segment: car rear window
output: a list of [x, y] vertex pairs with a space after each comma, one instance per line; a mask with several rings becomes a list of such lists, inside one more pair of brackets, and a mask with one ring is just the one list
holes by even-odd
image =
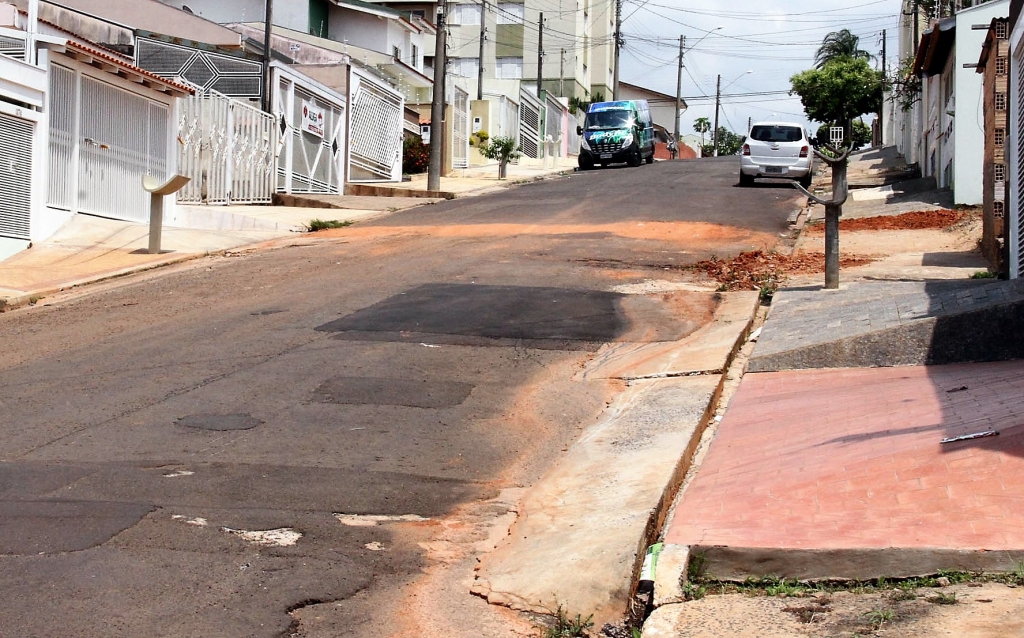
[[779, 125], [770, 126], [760, 125], [756, 125], [751, 130], [750, 138], [754, 140], [768, 142], [797, 142], [802, 140], [802, 131], [800, 127]]

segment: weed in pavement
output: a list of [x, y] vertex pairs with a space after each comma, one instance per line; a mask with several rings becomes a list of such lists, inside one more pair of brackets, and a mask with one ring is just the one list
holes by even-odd
[[588, 636], [588, 629], [593, 628], [592, 615], [584, 618], [578, 613], [572, 619], [560, 604], [556, 610], [555, 625], [552, 627], [548, 627], [543, 634], [544, 638], [584, 638]]
[[329, 220], [313, 219], [305, 226], [309, 232], [316, 232], [321, 230], [346, 227], [351, 225], [354, 223], [350, 221]]
[[884, 609], [875, 609], [865, 614], [865, 617], [874, 631], [880, 630], [883, 625], [888, 622], [892, 622], [896, 617], [895, 612], [891, 609], [886, 608]]
[[941, 605], [953, 605], [959, 603], [956, 597], [956, 593], [949, 593], [937, 592], [935, 596], [930, 597], [926, 599], [928, 602]]

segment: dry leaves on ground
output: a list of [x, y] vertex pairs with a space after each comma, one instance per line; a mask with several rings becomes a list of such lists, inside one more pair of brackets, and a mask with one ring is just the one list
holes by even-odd
[[[840, 231], [889, 230], [904, 230], [937, 229], [947, 228], [955, 225], [961, 221], [967, 213], [960, 210], [937, 209], [929, 211], [913, 211], [897, 215], [887, 215], [861, 218], [841, 219], [840, 224]], [[824, 232], [823, 224], [817, 224], [812, 228], [816, 232]]]
[[[787, 275], [825, 272], [825, 257], [823, 253], [809, 253], [793, 255], [787, 255], [759, 250], [744, 252], [732, 259], [724, 260], [714, 258], [696, 263], [691, 268], [706, 275], [722, 285], [723, 290], [756, 290], [775, 289], [785, 281]], [[870, 263], [872, 259], [861, 257], [841, 257], [840, 268], [846, 268]]]

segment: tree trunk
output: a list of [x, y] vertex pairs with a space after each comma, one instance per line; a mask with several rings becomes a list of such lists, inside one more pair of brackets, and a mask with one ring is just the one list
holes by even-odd
[[506, 179], [507, 175], [507, 168], [508, 160], [504, 158], [499, 160], [499, 179]]

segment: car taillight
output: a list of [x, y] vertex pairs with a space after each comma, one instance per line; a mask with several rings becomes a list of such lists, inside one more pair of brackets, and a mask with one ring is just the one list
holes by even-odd
[[809, 151], [809, 147], [807, 146], [803, 146], [800, 151], [799, 156], [800, 158], [804, 158], [808, 157]]
[[747, 156], [751, 155], [750, 154], [750, 149], [749, 144], [744, 144], [742, 148], [742, 155]]

